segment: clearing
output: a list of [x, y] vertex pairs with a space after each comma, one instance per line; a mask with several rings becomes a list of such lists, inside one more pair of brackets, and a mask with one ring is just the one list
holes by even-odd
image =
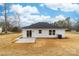
[[37, 39], [35, 43], [30, 43], [32, 44], [28, 43], [29, 44], [25, 43], [12, 43], [12, 40], [13, 42], [16, 38], [17, 37], [21, 34], [19, 33], [15, 33], [4, 35], [0, 35], [0, 55], [3, 56], [34, 56], [32, 55], [39, 56], [77, 56], [78, 55], [79, 57], [79, 34], [77, 33], [68, 33], [70, 32], [66, 33], [66, 36], [69, 38], [65, 39]]

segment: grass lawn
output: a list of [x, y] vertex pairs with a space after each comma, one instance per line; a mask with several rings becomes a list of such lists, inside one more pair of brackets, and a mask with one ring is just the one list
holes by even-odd
[[79, 55], [79, 34], [73, 33], [66, 33], [66, 36], [69, 38], [65, 39], [38, 39], [37, 38], [36, 43], [30, 43], [32, 44], [28, 43], [29, 44], [25, 43], [12, 43], [16, 38], [17, 37], [21, 34], [19, 33], [11, 33], [13, 34], [1, 35], [0, 36], [0, 55], [3, 56], [8, 56], [6, 55], [11, 56], [25, 56], [29, 55], [32, 56], [33, 55], [38, 56], [36, 55], [43, 56], [75, 56]]

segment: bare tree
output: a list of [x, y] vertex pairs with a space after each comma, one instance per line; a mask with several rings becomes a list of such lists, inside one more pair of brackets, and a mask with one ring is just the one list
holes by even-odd
[[20, 18], [20, 14], [16, 13], [16, 15], [18, 19], [17, 24], [18, 22], [18, 27], [19, 29], [21, 25], [20, 24], [20, 20], [21, 22]]
[[67, 24], [65, 20], [61, 20], [54, 22], [54, 25], [59, 27], [66, 28], [67, 28]]
[[4, 12], [5, 24], [5, 33], [7, 33], [7, 19], [6, 8], [6, 3], [4, 3]]
[[76, 31], [79, 31], [79, 18], [77, 21], [76, 19], [75, 27], [74, 27]]
[[68, 17], [64, 20], [67, 22], [67, 29], [70, 31], [72, 27], [71, 24], [70, 17]]

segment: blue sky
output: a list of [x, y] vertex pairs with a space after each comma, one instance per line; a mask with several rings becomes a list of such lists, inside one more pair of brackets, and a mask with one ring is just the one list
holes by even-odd
[[[12, 16], [16, 14], [14, 13], [20, 14], [21, 20], [22, 22], [26, 22], [25, 21], [29, 24], [35, 22], [39, 22], [37, 21], [40, 20], [38, 21], [46, 21], [44, 20], [49, 21], [51, 20], [52, 21], [58, 20], [59, 18], [59, 20], [64, 19], [67, 17], [69, 17], [74, 20], [75, 19], [79, 19], [79, 4], [67, 3], [69, 4], [65, 3], [67, 4], [60, 3], [52, 4], [47, 4], [43, 3], [45, 4], [41, 3], [14, 3], [10, 4], [12, 3], [7, 3], [6, 6], [7, 10], [7, 14], [8, 16]], [[3, 8], [2, 4], [1, 6], [0, 4], [0, 16], [3, 16], [1, 12], [2, 12]], [[38, 20], [35, 20], [33, 19], [39, 19]]]
[[[79, 17], [79, 13], [73, 12], [64, 12], [59, 9], [60, 10], [53, 10], [49, 8], [48, 8], [45, 6], [40, 6], [41, 3], [14, 3], [15, 5], [19, 4], [23, 6], [23, 7], [28, 6], [33, 6], [37, 8], [39, 10], [40, 14], [52, 16], [51, 17], [57, 16], [55, 15], [60, 15], [61, 14], [67, 17], [71, 17], [74, 18], [72, 17], [79, 18], [78, 15]], [[10, 3], [5, 4], [8, 6], [6, 6], [8, 11], [11, 9], [9, 9], [11, 5]], [[0, 4], [0, 11], [4, 10], [3, 9], [3, 8]], [[12, 15], [9, 11], [8, 14]], [[0, 17], [2, 15], [0, 12]], [[78, 5], [79, 5], [79, 4], [78, 3]], [[74, 7], [73, 6], [73, 8], [74, 8]]]

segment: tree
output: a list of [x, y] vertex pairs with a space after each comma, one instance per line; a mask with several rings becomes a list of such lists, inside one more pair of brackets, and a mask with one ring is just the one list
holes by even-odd
[[5, 13], [5, 33], [7, 33], [7, 19], [6, 8], [6, 2], [4, 5], [5, 11], [4, 9]]
[[[11, 22], [7, 21], [7, 31], [11, 31], [13, 27], [13, 25], [9, 23]], [[1, 21], [0, 24], [1, 28], [2, 27], [4, 33], [5, 29], [5, 21]]]
[[54, 22], [54, 25], [59, 27], [66, 28], [67, 26], [67, 24], [65, 20], [61, 20]]
[[70, 22], [70, 17], [68, 17], [64, 20], [61, 20], [54, 22], [54, 25], [60, 27], [68, 29], [67, 30], [67, 31], [71, 31], [73, 26], [71, 20]]
[[18, 22], [17, 20], [19, 30], [21, 28], [20, 25], [20, 14], [16, 13], [15, 16], [16, 18], [17, 16]]
[[79, 20], [76, 20], [78, 21], [74, 24], [76, 25], [74, 26], [76, 31], [79, 31]]
[[66, 21], [67, 29], [68, 30], [70, 31], [72, 27], [71, 24], [70, 17], [68, 17], [64, 20]]
[[[3, 30], [6, 34], [8, 31], [12, 31], [14, 28], [15, 27], [19, 28], [20, 30], [20, 15], [17, 13], [16, 12], [13, 16], [13, 18], [9, 18], [12, 16], [7, 16], [6, 9], [6, 3], [3, 4], [3, 9], [2, 13], [4, 17], [4, 21], [1, 22], [3, 29]], [[17, 18], [17, 19], [16, 20], [16, 18]]]
[[3, 13], [5, 20], [5, 24], [4, 29], [5, 27], [5, 33], [7, 33], [7, 19], [6, 8], [6, 3], [4, 3], [3, 6], [4, 8]]

